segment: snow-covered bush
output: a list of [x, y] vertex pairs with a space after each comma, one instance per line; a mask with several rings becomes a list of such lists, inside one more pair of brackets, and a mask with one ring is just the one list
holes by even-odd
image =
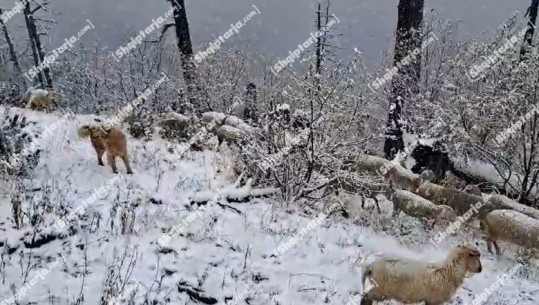
[[35, 149], [28, 149], [36, 137], [32, 129], [27, 128], [28, 124], [26, 117], [16, 114], [11, 116], [8, 109], [4, 108], [4, 113], [0, 114], [2, 116], [0, 128], [0, 179], [4, 179], [8, 176], [28, 176], [39, 161], [40, 152], [39, 148]]

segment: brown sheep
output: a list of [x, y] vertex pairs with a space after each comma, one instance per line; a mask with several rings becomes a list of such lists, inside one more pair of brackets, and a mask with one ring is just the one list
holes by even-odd
[[405, 168], [397, 164], [391, 164], [391, 167], [387, 171], [384, 176], [386, 180], [397, 186], [398, 188], [415, 193], [417, 193], [418, 188], [424, 183], [424, 180], [417, 175]]
[[379, 259], [366, 266], [362, 273], [362, 281], [365, 288], [366, 279], [375, 284], [372, 288], [364, 293], [361, 305], [372, 305], [374, 301], [379, 301], [393, 299], [404, 304], [425, 302], [425, 305], [441, 305], [452, 297], [463, 282], [467, 272], [480, 273], [482, 269], [479, 250], [472, 246], [459, 245], [450, 254], [444, 262], [430, 264], [413, 260]]
[[524, 214], [511, 210], [495, 210], [487, 215], [484, 224], [485, 224], [487, 247], [489, 253], [492, 253], [492, 244], [495, 247], [497, 256], [501, 257], [501, 252], [497, 242], [499, 240], [505, 241], [524, 247], [534, 249], [539, 249], [539, 220], [530, 217]]
[[124, 162], [128, 175], [133, 173], [129, 163], [127, 148], [127, 143], [125, 135], [119, 128], [103, 125], [83, 125], [78, 130], [79, 137], [83, 138], [90, 137], [91, 142], [97, 154], [98, 164], [104, 166], [102, 159], [103, 152], [107, 152], [108, 163], [111, 167], [114, 173], [117, 173], [116, 163], [115, 161], [116, 157], [120, 157]]
[[468, 185], [462, 190], [465, 192], [469, 194], [475, 195], [481, 197], [482, 195], [481, 190], [478, 185], [474, 185], [476, 184], [472, 185]]
[[496, 209], [493, 205], [484, 201], [481, 196], [474, 195], [451, 188], [444, 187], [439, 185], [428, 182], [421, 185], [417, 190], [418, 195], [438, 205], [446, 205], [451, 207], [455, 211], [457, 215], [464, 215], [474, 208], [478, 202], [482, 203], [480, 210], [475, 212], [472, 219], [484, 219], [487, 213], [495, 209]]

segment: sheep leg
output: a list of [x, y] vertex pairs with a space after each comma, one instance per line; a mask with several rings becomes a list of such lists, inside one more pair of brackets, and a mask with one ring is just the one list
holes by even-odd
[[497, 241], [493, 240], [493, 242], [496, 252], [497, 257], [500, 258], [501, 254], [500, 248], [499, 247]]
[[392, 218], [396, 218], [399, 215], [400, 211], [396, 205], [394, 203]]
[[361, 301], [360, 305], [371, 305], [373, 304], [373, 300], [365, 296], [364, 296]]
[[433, 230], [435, 225], [437, 222], [438, 218], [431, 220], [427, 220], [427, 223], [430, 230]]
[[362, 202], [361, 207], [364, 208], [365, 206], [365, 196], [361, 195], [361, 198]]
[[372, 195], [371, 193], [371, 198], [374, 199], [377, 209], [378, 213], [381, 214], [381, 207], [380, 209], [378, 198], [377, 200], [376, 195]]
[[487, 240], [487, 248], [488, 252], [492, 254], [493, 253], [492, 250], [492, 240], [488, 239]]

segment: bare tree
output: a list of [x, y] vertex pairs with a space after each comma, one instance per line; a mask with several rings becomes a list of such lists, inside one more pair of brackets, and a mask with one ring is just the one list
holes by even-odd
[[[37, 30], [36, 21], [34, 14], [40, 10], [45, 8], [44, 4], [36, 2], [36, 8], [32, 9], [29, 0], [24, 7], [23, 12], [32, 50], [32, 54], [34, 59], [34, 63], [36, 67], [43, 63], [45, 57], [45, 53], [40, 39], [40, 35]], [[53, 84], [51, 75], [50, 70], [46, 65], [43, 70], [43, 74], [45, 78], [47, 88], [52, 88]], [[45, 85], [44, 79], [40, 72], [38, 74], [38, 80], [41, 85]]]
[[396, 153], [404, 148], [402, 136], [403, 130], [402, 112], [403, 102], [407, 100], [419, 92], [419, 85], [421, 62], [421, 57], [419, 53], [416, 58], [406, 65], [399, 64], [407, 55], [420, 48], [422, 41], [422, 28], [424, 0], [400, 0], [398, 7], [398, 20], [397, 25], [394, 58], [393, 62], [399, 69], [392, 81], [392, 90], [390, 98], [390, 107], [387, 124], [386, 140], [384, 146], [384, 151], [386, 158], [392, 159]]
[[[10, 35], [7, 27], [4, 22], [0, 18], [0, 25], [2, 28], [4, 35], [5, 39], [9, 49], [10, 59], [12, 62], [16, 72], [18, 73], [20, 79], [24, 89], [26, 89], [26, 83], [23, 77], [21, 76], [23, 75], [22, 71], [13, 42]], [[2, 9], [0, 7], [0, 16], [4, 13]]]
[[[168, 24], [163, 27], [162, 35], [164, 34], [168, 28], [174, 26], [177, 40], [177, 47], [181, 55], [181, 63], [183, 76], [187, 87], [187, 92], [191, 106], [196, 106], [196, 101], [195, 94], [196, 90], [195, 67], [193, 60], [193, 52], [191, 39], [185, 4], [185, 0], [169, 0], [174, 10], [174, 24]], [[197, 109], [200, 107], [194, 107]]]
[[537, 15], [538, 14], [539, 0], [532, 0], [531, 4], [527, 11], [527, 15], [529, 19], [527, 25], [527, 30], [524, 37], [524, 43], [521, 48], [520, 55], [521, 62], [525, 57], [528, 50], [532, 45], [532, 41], [535, 30]]

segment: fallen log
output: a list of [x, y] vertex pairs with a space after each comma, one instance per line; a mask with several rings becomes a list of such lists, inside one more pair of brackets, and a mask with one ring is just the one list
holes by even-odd
[[209, 202], [218, 202], [223, 199], [232, 202], [247, 202], [253, 198], [260, 197], [264, 197], [280, 193], [280, 188], [252, 188], [252, 179], [249, 179], [244, 187], [237, 187], [237, 185], [227, 187], [216, 190], [210, 190], [197, 193], [190, 198], [191, 205], [195, 203], [199, 205], [205, 204]]

